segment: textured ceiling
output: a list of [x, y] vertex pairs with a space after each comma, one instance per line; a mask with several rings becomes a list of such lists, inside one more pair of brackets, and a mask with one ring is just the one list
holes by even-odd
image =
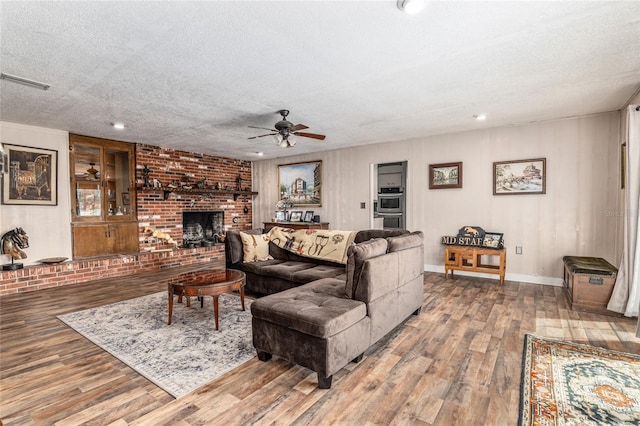
[[[82, 2], [0, 2], [0, 71], [51, 84], [46, 92], [1, 80], [0, 120], [65, 130], [70, 132], [244, 159], [255, 160], [258, 150], [270, 158], [376, 143], [411, 139], [435, 134], [522, 123], [617, 110], [640, 88], [640, 1], [613, 2], [457, 2], [431, 1], [420, 15], [411, 16], [398, 11], [395, 0], [382, 1]], [[309, 126], [308, 132], [328, 135], [324, 142], [301, 137], [295, 148], [281, 149], [268, 138], [246, 139], [264, 133], [247, 125], [271, 128], [280, 118], [277, 109], [290, 109], [289, 121]], [[126, 123], [125, 131], [115, 131], [109, 124], [118, 120]], [[481, 112], [489, 115], [485, 122], [476, 122], [471, 116]]]

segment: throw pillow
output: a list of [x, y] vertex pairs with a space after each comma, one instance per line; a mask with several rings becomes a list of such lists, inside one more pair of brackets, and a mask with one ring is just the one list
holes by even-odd
[[347, 298], [354, 298], [359, 282], [364, 263], [368, 259], [386, 254], [387, 250], [387, 240], [380, 238], [375, 238], [370, 240], [350, 246], [348, 252], [348, 258], [346, 271], [347, 275], [345, 291]]
[[269, 254], [269, 234], [248, 234], [240, 231], [240, 235], [243, 245], [243, 262], [252, 262], [273, 259]]

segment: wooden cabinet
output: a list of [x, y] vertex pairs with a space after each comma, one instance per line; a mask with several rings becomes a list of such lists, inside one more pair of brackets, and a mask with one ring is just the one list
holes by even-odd
[[263, 224], [264, 228], [272, 228], [277, 226], [285, 228], [296, 229], [316, 229], [329, 230], [329, 222], [264, 222]]
[[[445, 275], [447, 278], [450, 271], [453, 278], [453, 270], [497, 274], [500, 278], [500, 284], [503, 285], [506, 265], [506, 254], [505, 249], [495, 249], [478, 247], [450, 245], [445, 247]], [[498, 257], [498, 265], [488, 264], [482, 263], [482, 256]]]
[[80, 258], [85, 257], [92, 257], [113, 254], [121, 254], [134, 253], [138, 251], [138, 224], [135, 222], [125, 222], [121, 223], [73, 224], [73, 237], [74, 257]]
[[78, 258], [123, 253], [138, 252], [138, 230], [135, 201], [135, 144], [71, 134], [69, 138], [70, 142], [70, 162], [73, 246], [73, 258]]

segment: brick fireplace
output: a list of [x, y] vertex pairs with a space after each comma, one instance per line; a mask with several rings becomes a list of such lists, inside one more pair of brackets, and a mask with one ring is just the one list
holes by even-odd
[[205, 211], [201, 212], [183, 212], [182, 216], [183, 242], [182, 246], [187, 248], [204, 247], [209, 247], [223, 240], [225, 232], [223, 224], [224, 222], [224, 212], [220, 211]]
[[186, 213], [213, 212], [222, 212], [221, 233], [231, 229], [240, 230], [252, 228], [252, 195], [244, 195], [234, 197], [232, 193], [225, 194], [215, 193], [207, 194], [170, 191], [168, 185], [178, 185], [186, 183], [193, 186], [202, 181], [206, 188], [237, 188], [238, 176], [244, 184], [242, 189], [247, 189], [251, 181], [251, 162], [166, 149], [148, 145], [139, 144], [136, 148], [136, 176], [139, 188], [143, 181], [142, 169], [145, 165], [150, 169], [149, 180], [158, 182], [161, 187], [148, 190], [139, 189], [137, 195], [138, 217], [140, 229], [140, 251], [165, 250], [167, 245], [164, 241], [156, 241], [144, 234], [144, 228], [152, 228], [170, 234], [179, 247], [185, 246], [183, 218]]

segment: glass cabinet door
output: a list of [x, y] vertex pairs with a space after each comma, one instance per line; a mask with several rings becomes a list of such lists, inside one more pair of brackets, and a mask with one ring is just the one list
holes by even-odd
[[101, 176], [101, 149], [97, 147], [77, 145], [74, 147], [73, 180], [75, 183], [75, 216], [82, 218], [101, 218], [103, 213], [102, 189]]
[[116, 149], [106, 149], [105, 175], [107, 204], [107, 212], [108, 216], [131, 216], [131, 200], [130, 185], [132, 181], [130, 174], [130, 157], [128, 152]]
[[78, 136], [73, 136], [71, 148], [72, 156], [72, 178], [71, 176], [73, 206], [72, 211], [74, 222], [121, 222], [135, 220], [135, 193], [134, 174], [135, 166], [134, 149], [132, 144], [115, 141], [103, 141], [93, 138]]

